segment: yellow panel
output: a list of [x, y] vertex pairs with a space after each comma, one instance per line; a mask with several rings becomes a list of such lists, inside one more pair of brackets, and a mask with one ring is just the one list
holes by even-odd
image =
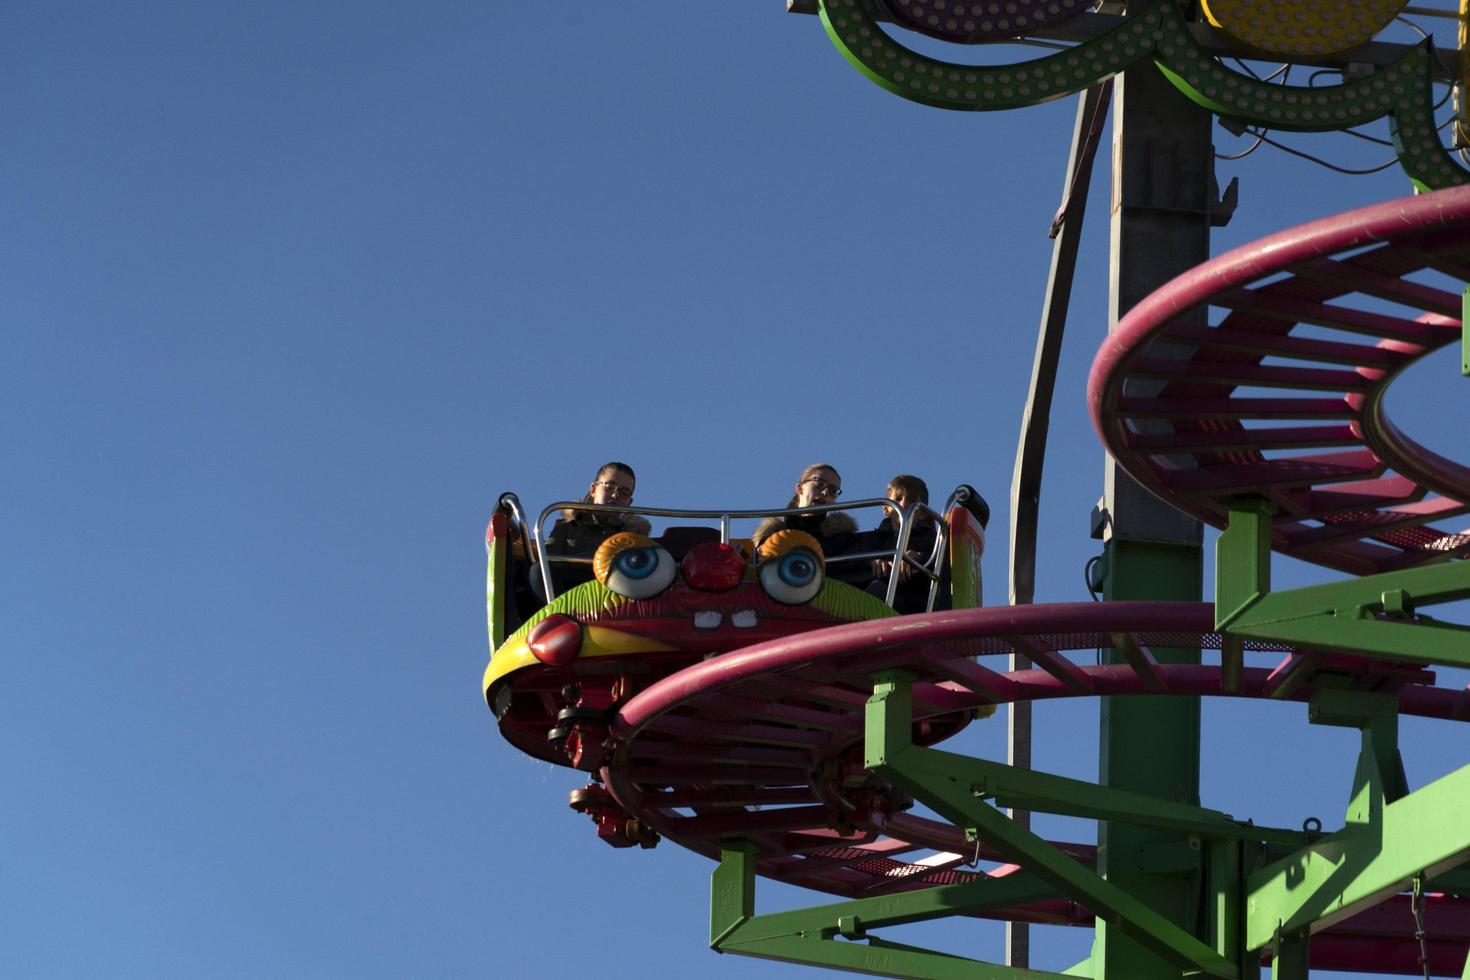
[[[674, 651], [684, 648], [673, 644], [652, 639], [633, 632], [625, 632], [618, 629], [588, 625], [583, 642], [581, 657], [590, 657]], [[636, 630], [637, 621], [631, 621], [626, 625]]]
[[1366, 42], [1389, 24], [1407, 5], [1407, 0], [1202, 0], [1203, 9], [1210, 22], [1241, 42], [1269, 53], [1285, 56], [1320, 55], [1345, 51]]

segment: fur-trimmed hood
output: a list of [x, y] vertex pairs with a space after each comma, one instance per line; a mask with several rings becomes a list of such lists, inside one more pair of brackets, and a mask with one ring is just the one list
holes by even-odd
[[[857, 525], [853, 518], [843, 511], [831, 511], [822, 516], [817, 537], [822, 538], [857, 533]], [[790, 526], [791, 517], [767, 517], [759, 523], [752, 535], [752, 540], [757, 548], [764, 539], [776, 531]], [[792, 515], [796, 520], [796, 526], [800, 527], [801, 516]]]

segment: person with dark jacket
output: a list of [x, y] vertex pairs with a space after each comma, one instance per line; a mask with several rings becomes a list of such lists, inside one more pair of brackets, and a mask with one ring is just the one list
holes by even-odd
[[[885, 495], [899, 507], [886, 509], [888, 518], [874, 531], [869, 533], [871, 549], [897, 548], [902, 510], [907, 510], [918, 504], [928, 504], [928, 487], [922, 479], [908, 474], [900, 474], [889, 481]], [[931, 580], [906, 560], [900, 564], [898, 585], [893, 604], [895, 610], [904, 614], [927, 612]], [[933, 517], [925, 511], [916, 512], [905, 554], [913, 562], [925, 563], [931, 556], [937, 539], [938, 529]], [[892, 560], [878, 559], [873, 561], [873, 579], [867, 590], [880, 598], [885, 597], [893, 565]]]
[[[649, 522], [641, 515], [610, 512], [588, 511], [568, 508], [562, 511], [544, 545], [545, 554], [591, 558], [603, 542], [616, 533], [628, 531], [646, 535], [652, 530]], [[615, 461], [606, 464], [599, 469], [582, 502], [586, 503], [627, 506], [632, 503], [636, 482], [634, 471], [628, 464]], [[555, 589], [558, 594], [593, 578], [592, 565], [554, 563], [550, 565]], [[541, 601], [545, 601], [539, 566], [532, 565], [529, 585]]]
[[[818, 542], [827, 558], [852, 550], [857, 537], [857, 525], [849, 515], [840, 511], [829, 511], [764, 518], [757, 526], [751, 538], [757, 551], [764, 540], [777, 531], [787, 529], [800, 530], [812, 535]], [[800, 474], [787, 508], [802, 508], [834, 503], [842, 492], [840, 475], [829, 463], [808, 465]], [[837, 577], [846, 578], [843, 567], [839, 564]]]

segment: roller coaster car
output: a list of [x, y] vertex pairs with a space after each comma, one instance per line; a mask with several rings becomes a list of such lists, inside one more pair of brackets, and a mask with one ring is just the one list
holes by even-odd
[[[487, 612], [492, 655], [483, 677], [485, 696], [507, 741], [533, 757], [591, 772], [606, 763], [606, 728], [619, 705], [643, 687], [690, 664], [758, 643], [840, 624], [900, 615], [892, 606], [904, 563], [929, 583], [928, 610], [982, 606], [981, 560], [989, 506], [972, 488], [960, 486], [940, 513], [921, 505], [900, 514], [896, 543], [882, 531], [860, 533], [829, 558], [816, 538], [798, 529], [779, 530], [754, 548], [748, 540], [730, 538], [731, 520], [795, 514], [795, 510], [737, 511], [669, 510], [562, 502], [551, 505], [529, 527], [514, 494], [502, 494], [487, 530]], [[719, 522], [719, 527], [673, 526], [654, 538], [624, 530], [605, 539], [591, 557], [553, 554], [541, 545], [540, 529], [550, 515], [578, 510]], [[938, 531], [931, 553], [922, 562], [904, 552], [921, 513], [933, 518]], [[863, 582], [876, 558], [892, 561], [885, 601], [842, 579]], [[584, 574], [589, 563], [594, 577], [556, 595], [552, 566], [580, 566]], [[890, 501], [876, 499], [821, 506], [814, 511], [885, 508]], [[549, 600], [539, 608], [529, 581], [534, 574]]]

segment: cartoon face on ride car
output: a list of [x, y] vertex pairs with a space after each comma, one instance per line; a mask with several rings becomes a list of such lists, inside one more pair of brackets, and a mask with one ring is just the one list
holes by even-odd
[[764, 641], [837, 624], [896, 615], [890, 607], [862, 590], [827, 577], [821, 546], [810, 534], [790, 529], [776, 532], [764, 541], [752, 562], [729, 544], [708, 542], [695, 545], [679, 563], [655, 540], [632, 532], [616, 533], [600, 546], [593, 559], [594, 580], [569, 589], [527, 620], [493, 655], [485, 680], [487, 690], [499, 679], [535, 663], [579, 672], [600, 658], [639, 654], [687, 654], [693, 657], [725, 652]]

